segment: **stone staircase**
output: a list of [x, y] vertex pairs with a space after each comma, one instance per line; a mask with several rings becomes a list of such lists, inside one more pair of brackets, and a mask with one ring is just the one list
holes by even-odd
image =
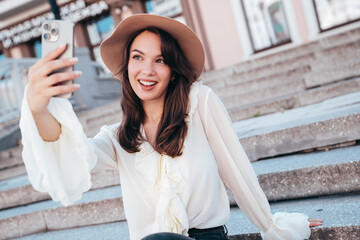
[[[323, 227], [313, 228], [311, 239], [360, 239], [360, 72], [359, 67], [360, 27], [340, 33], [300, 46], [294, 47], [249, 61], [224, 69], [205, 73], [202, 78], [203, 83], [212, 87], [224, 102], [229, 111], [234, 122], [234, 128], [257, 173], [261, 185], [271, 204], [272, 211], [303, 212], [314, 218], [323, 218]], [[129, 239], [126, 220], [124, 213], [118, 176], [116, 171], [106, 171], [92, 174], [93, 185], [91, 190], [83, 195], [82, 199], [72, 206], [64, 207], [50, 199], [47, 194], [36, 192], [29, 184], [21, 157], [21, 146], [0, 152], [0, 239], [30, 239], [34, 240], [51, 239]], [[78, 115], [88, 136], [94, 136], [101, 125], [117, 122], [121, 113], [119, 103], [113, 103], [93, 110], [81, 112]], [[251, 224], [236, 206], [232, 195], [229, 191], [231, 210], [231, 218], [227, 225], [231, 239], [261, 239], [255, 226]]]

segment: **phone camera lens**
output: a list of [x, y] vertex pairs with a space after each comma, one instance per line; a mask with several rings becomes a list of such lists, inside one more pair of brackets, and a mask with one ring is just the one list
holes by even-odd
[[50, 31], [52, 35], [57, 35], [57, 29], [51, 29]]
[[47, 23], [43, 25], [43, 27], [45, 30], [49, 30], [50, 28], [49, 23], [48, 25]]
[[50, 35], [49, 33], [45, 33], [43, 36], [43, 37], [45, 40], [49, 40], [51, 36]]

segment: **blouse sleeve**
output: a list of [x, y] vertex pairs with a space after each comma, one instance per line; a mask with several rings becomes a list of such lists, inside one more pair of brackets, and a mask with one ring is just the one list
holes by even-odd
[[208, 140], [218, 164], [220, 176], [225, 184], [232, 190], [238, 205], [241, 209], [252, 222], [261, 229], [261, 235], [263, 239], [272, 240], [284, 240], [291, 239], [298, 240], [308, 239], [310, 236], [310, 231], [308, 219], [306, 215], [298, 213], [277, 213], [271, 215], [269, 203], [259, 184], [257, 177], [246, 154], [239, 141], [239, 140], [232, 127], [232, 123], [226, 109], [220, 100], [210, 88], [202, 87], [202, 91], [199, 92], [199, 111]]
[[22, 143], [23, 147], [22, 156], [28, 175], [30, 182], [37, 191], [49, 193], [54, 201], [59, 201], [64, 205], [68, 205], [73, 203], [81, 198], [83, 193], [89, 190], [91, 186], [91, 177], [90, 172], [95, 166], [100, 169], [109, 168], [117, 168], [114, 155], [115, 155], [106, 130], [102, 130], [93, 140], [87, 138], [79, 121], [75, 114], [69, 101], [63, 98], [51, 98], [48, 108], [50, 112], [61, 125], [61, 133], [58, 140], [53, 142], [47, 142], [43, 140], [39, 134], [27, 101], [25, 89], [25, 95], [22, 103], [20, 123], [19, 124], [22, 136]]

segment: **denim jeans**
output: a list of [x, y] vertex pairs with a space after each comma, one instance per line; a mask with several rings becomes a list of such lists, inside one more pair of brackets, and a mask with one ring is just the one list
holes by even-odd
[[143, 240], [195, 240], [227, 240], [227, 230], [225, 226], [224, 226], [219, 227], [206, 229], [191, 229], [188, 231], [189, 235], [189, 237], [184, 236], [179, 234], [171, 233], [157, 233], [149, 235], [142, 239]]

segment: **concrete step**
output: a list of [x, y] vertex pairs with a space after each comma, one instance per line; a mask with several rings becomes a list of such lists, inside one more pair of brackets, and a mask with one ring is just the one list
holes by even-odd
[[0, 170], [0, 181], [3, 180], [20, 176], [26, 174], [26, 170], [24, 165], [18, 165], [16, 166]]
[[[201, 79], [205, 84], [216, 90], [238, 83], [264, 77], [268, 75], [272, 75], [282, 71], [286, 71], [304, 66], [311, 66], [315, 73], [319, 71], [323, 67], [325, 67], [325, 74], [335, 67], [340, 64], [339, 68], [349, 65], [349, 68], [354, 67], [354, 63], [358, 58], [358, 51], [360, 43], [357, 35], [360, 30], [360, 26], [355, 26], [355, 29], [345, 32], [326, 34], [319, 40], [305, 44], [289, 48], [284, 50], [280, 49], [271, 54], [262, 55], [258, 54], [252, 59], [233, 66], [228, 67], [224, 69], [204, 73]], [[337, 73], [339, 79], [348, 77], [343, 74]], [[319, 78], [314, 76], [309, 79], [309, 86], [315, 86], [310, 84], [310, 79]], [[321, 80], [325, 83], [337, 80], [332, 79], [327, 81]]]
[[[259, 180], [260, 184], [266, 195], [269, 201], [275, 201], [322, 196], [328, 195], [347, 194], [356, 192], [360, 192], [360, 145], [354, 145], [356, 146], [344, 147], [330, 150], [326, 149], [321, 151], [283, 156], [254, 162], [252, 163]], [[355, 140], [353, 142], [349, 144], [355, 144]]]
[[2, 161], [7, 159], [11, 157], [21, 157], [22, 147], [23, 146], [19, 146], [5, 150], [0, 151], [0, 165]]
[[[280, 114], [275, 114], [253, 119], [237, 122], [234, 126], [249, 157], [253, 160], [295, 152], [303, 150], [345, 142], [359, 139], [359, 127], [358, 122], [360, 107], [359, 108], [360, 97], [360, 93], [356, 93], [329, 100], [322, 103], [302, 108], [290, 110]], [[5, 180], [0, 184], [8, 187], [0, 187], [0, 208], [6, 208], [43, 200], [48, 198], [48, 196], [38, 193], [31, 188], [25, 178]], [[94, 177], [94, 189], [118, 184], [117, 173], [113, 173], [109, 174], [106, 173], [102, 176]], [[25, 171], [24, 166], [17, 166], [22, 168], [22, 175]], [[1, 176], [4, 176], [4, 171], [1, 171]], [[96, 184], [97, 181], [103, 184]], [[23, 182], [22, 186], [19, 182]]]
[[121, 110], [120, 103], [119, 101], [115, 101], [115, 102], [107, 104], [103, 106], [93, 109], [80, 112], [76, 113], [82, 125], [85, 132], [88, 137], [92, 137], [96, 135], [101, 127], [101, 126], [106, 125], [111, 125], [111, 124], [119, 122], [121, 119], [122, 114]]
[[342, 62], [325, 70], [317, 71], [312, 72], [305, 76], [305, 84], [307, 88], [309, 88], [313, 87], [343, 80], [350, 78], [359, 77], [360, 75], [360, 60], [358, 59], [356, 60], [352, 60], [348, 62]]
[[348, 43], [355, 42], [359, 42], [360, 38], [360, 23], [358, 22], [353, 24], [347, 28], [339, 29], [327, 32], [328, 33], [323, 33], [322, 36], [319, 41], [318, 41], [321, 48], [324, 49], [329, 49], [338, 47]]
[[277, 84], [270, 87], [259, 89], [242, 94], [235, 95], [225, 96], [221, 99], [227, 108], [232, 108], [237, 107], [243, 105], [250, 104], [255, 102], [262, 101], [286, 95], [305, 91], [306, 89], [304, 82], [302, 78], [297, 78], [287, 82]]
[[[308, 199], [280, 202], [271, 204], [272, 212], [301, 212], [306, 214], [310, 217], [323, 219], [323, 227], [312, 228], [312, 234], [311, 239], [358, 239], [360, 236], [360, 221], [358, 217], [360, 214], [360, 195], [353, 195], [349, 196], [336, 196]], [[129, 239], [128, 231], [126, 222], [122, 221], [92, 226], [81, 227], [35, 234], [26, 237], [16, 238], [20, 240], [70, 239], [77, 239], [81, 240], [88, 239]], [[259, 231], [245, 216], [238, 208], [231, 208], [231, 216], [229, 221], [226, 225], [229, 231], [230, 239], [261, 239], [258, 233]]]
[[249, 81], [243, 81], [239, 83], [235, 83], [236, 81], [235, 79], [233, 83], [227, 83], [227, 86], [216, 90], [214, 90], [220, 98], [230, 97], [238, 95], [246, 94], [246, 93], [258, 91], [262, 89], [272, 87], [280, 84], [284, 84], [289, 82], [296, 81], [296, 79], [303, 79], [303, 75], [310, 72], [310, 66], [304, 66], [306, 67], [301, 67], [289, 71], [285, 71], [277, 72], [272, 75], [270, 74], [264, 77], [257, 78]]
[[[326, 195], [345, 194], [359, 192], [360, 188], [359, 184], [360, 180], [360, 145], [326, 151], [287, 156], [264, 160], [252, 163], [258, 176], [261, 185], [269, 201], [275, 201]], [[113, 217], [102, 216], [101, 213], [108, 214], [109, 210], [109, 204], [119, 204], [121, 195], [119, 186], [114, 186], [92, 191], [85, 193], [83, 199], [79, 201], [76, 205], [69, 207], [62, 207], [57, 203], [50, 201], [35, 203], [26, 206], [8, 209], [1, 211], [0, 223], [1, 229], [6, 229], [19, 223], [26, 224], [39, 218], [44, 218], [40, 226], [35, 227], [16, 226], [16, 228], [25, 227], [21, 230], [15, 230], [6, 236], [17, 237], [18, 232], [22, 232], [22, 234], [30, 234], [39, 229], [44, 232], [43, 224], [50, 229], [59, 229], [90, 225], [95, 224], [95, 219], [88, 216], [76, 220], [71, 220], [66, 218], [73, 218], [74, 213], [78, 214], [85, 208], [98, 213], [97, 218], [101, 219], [97, 223], [107, 223], [113, 221]], [[230, 204], [235, 205], [232, 195], [230, 195]], [[45, 221], [56, 221], [56, 223], [48, 223]], [[123, 218], [119, 218], [117, 221], [123, 220]]]
[[200, 80], [215, 90], [228, 85], [250, 80], [257, 77], [264, 77], [270, 74], [275, 74], [279, 71], [286, 69], [290, 70], [310, 63], [308, 62], [314, 60], [314, 50], [318, 47], [318, 43], [308, 43], [303, 45], [288, 48], [284, 50], [282, 49], [274, 53], [263, 56], [260, 54], [251, 59], [223, 69], [204, 72], [201, 76]]
[[277, 48], [278, 50], [270, 54], [266, 53], [258, 54], [251, 59], [242, 63], [222, 69], [204, 73], [202, 79], [204, 83], [211, 85], [213, 81], [220, 79], [226, 78], [232, 75], [252, 71], [259, 68], [263, 68], [267, 66], [282, 64], [307, 55], [313, 53], [315, 54], [315, 59], [329, 58], [329, 56], [335, 56], [342, 52], [344, 52], [358, 49], [359, 39], [358, 33], [360, 32], [360, 24], [359, 26], [355, 26], [353, 30], [347, 30], [346, 32], [330, 33], [322, 34], [322, 37], [318, 40], [304, 44], [287, 48]]
[[360, 92], [355, 93], [327, 100], [321, 103], [294, 109], [288, 110], [282, 113], [276, 113], [268, 115], [236, 122], [233, 125], [248, 156], [253, 161], [264, 158], [286, 154], [313, 148], [331, 145], [360, 139]]
[[[256, 162], [252, 162], [258, 177], [261, 185], [266, 195], [270, 201], [275, 201], [287, 199], [346, 193], [360, 191], [360, 185], [355, 181], [360, 181], [360, 175], [359, 170], [360, 162], [360, 146], [345, 147], [329, 151], [325, 151], [279, 157]], [[33, 189], [26, 176], [23, 176], [0, 182], [0, 209], [20, 206], [50, 199], [49, 195], [45, 193], [41, 193]], [[92, 189], [106, 188], [120, 184], [117, 171], [105, 171], [92, 174]], [[230, 200], [231, 204], [235, 204], [234, 199], [229, 191]], [[298, 182], [299, 178], [304, 179], [304, 182]], [[348, 145], [356, 145], [355, 141]], [[322, 174], [321, 180], [317, 177]], [[274, 179], [277, 179], [275, 186]]]
[[319, 52], [318, 55], [326, 55], [324, 56], [317, 56], [317, 60], [313, 63], [312, 62], [311, 67], [312, 71], [316, 72], [320, 72], [326, 70], [336, 67], [342, 66], [345, 64], [351, 64], [351, 62], [355, 62], [359, 59], [360, 55], [360, 42], [356, 42], [358, 43], [351, 43], [352, 47], [351, 49], [344, 49], [338, 50], [339, 52], [334, 51], [334, 53], [332, 53], [332, 49], [327, 51], [327, 56], [324, 52]]
[[352, 79], [346, 80], [340, 82], [334, 83], [310, 89], [300, 92], [279, 97], [271, 99], [260, 101], [253, 103], [232, 108], [228, 108], [229, 114], [233, 122], [278, 112], [282, 112], [290, 109], [297, 108], [309, 105], [318, 103], [328, 99], [341, 96], [360, 91], [360, 78], [356, 78]]
[[[0, 181], [0, 209], [4, 209], [12, 207], [16, 207], [41, 201], [50, 199], [50, 196], [46, 193], [42, 193], [34, 190], [29, 181], [26, 175], [22, 175], [17, 177]], [[118, 185], [120, 184], [118, 173], [118, 171], [107, 170], [107, 171], [92, 173], [92, 190], [97, 189], [105, 188]]]
[[20, 165], [24, 164], [23, 163], [22, 158], [21, 156], [11, 156], [13, 157], [9, 157], [5, 159], [0, 159], [0, 170], [6, 169], [7, 168], [14, 167]]
[[[271, 204], [272, 212], [298, 212], [307, 214], [310, 218], [323, 219], [323, 227], [318, 227], [313, 229], [311, 239], [359, 239], [360, 235], [360, 220], [358, 216], [360, 216], [360, 194], [355, 195], [345, 196], [335, 196], [298, 200], [280, 202]], [[232, 208], [231, 219], [227, 225], [230, 235], [236, 235], [230, 239], [261, 239], [259, 234], [249, 234], [260, 232], [245, 216], [238, 208]]]
[[61, 206], [60, 204], [51, 200], [39, 202], [19, 207], [2, 210], [0, 216], [0, 239], [19, 237], [43, 231], [50, 230], [63, 229], [96, 224], [125, 220], [121, 195], [121, 188], [117, 186], [94, 190], [84, 193], [83, 198], [74, 205], [66, 207]]

